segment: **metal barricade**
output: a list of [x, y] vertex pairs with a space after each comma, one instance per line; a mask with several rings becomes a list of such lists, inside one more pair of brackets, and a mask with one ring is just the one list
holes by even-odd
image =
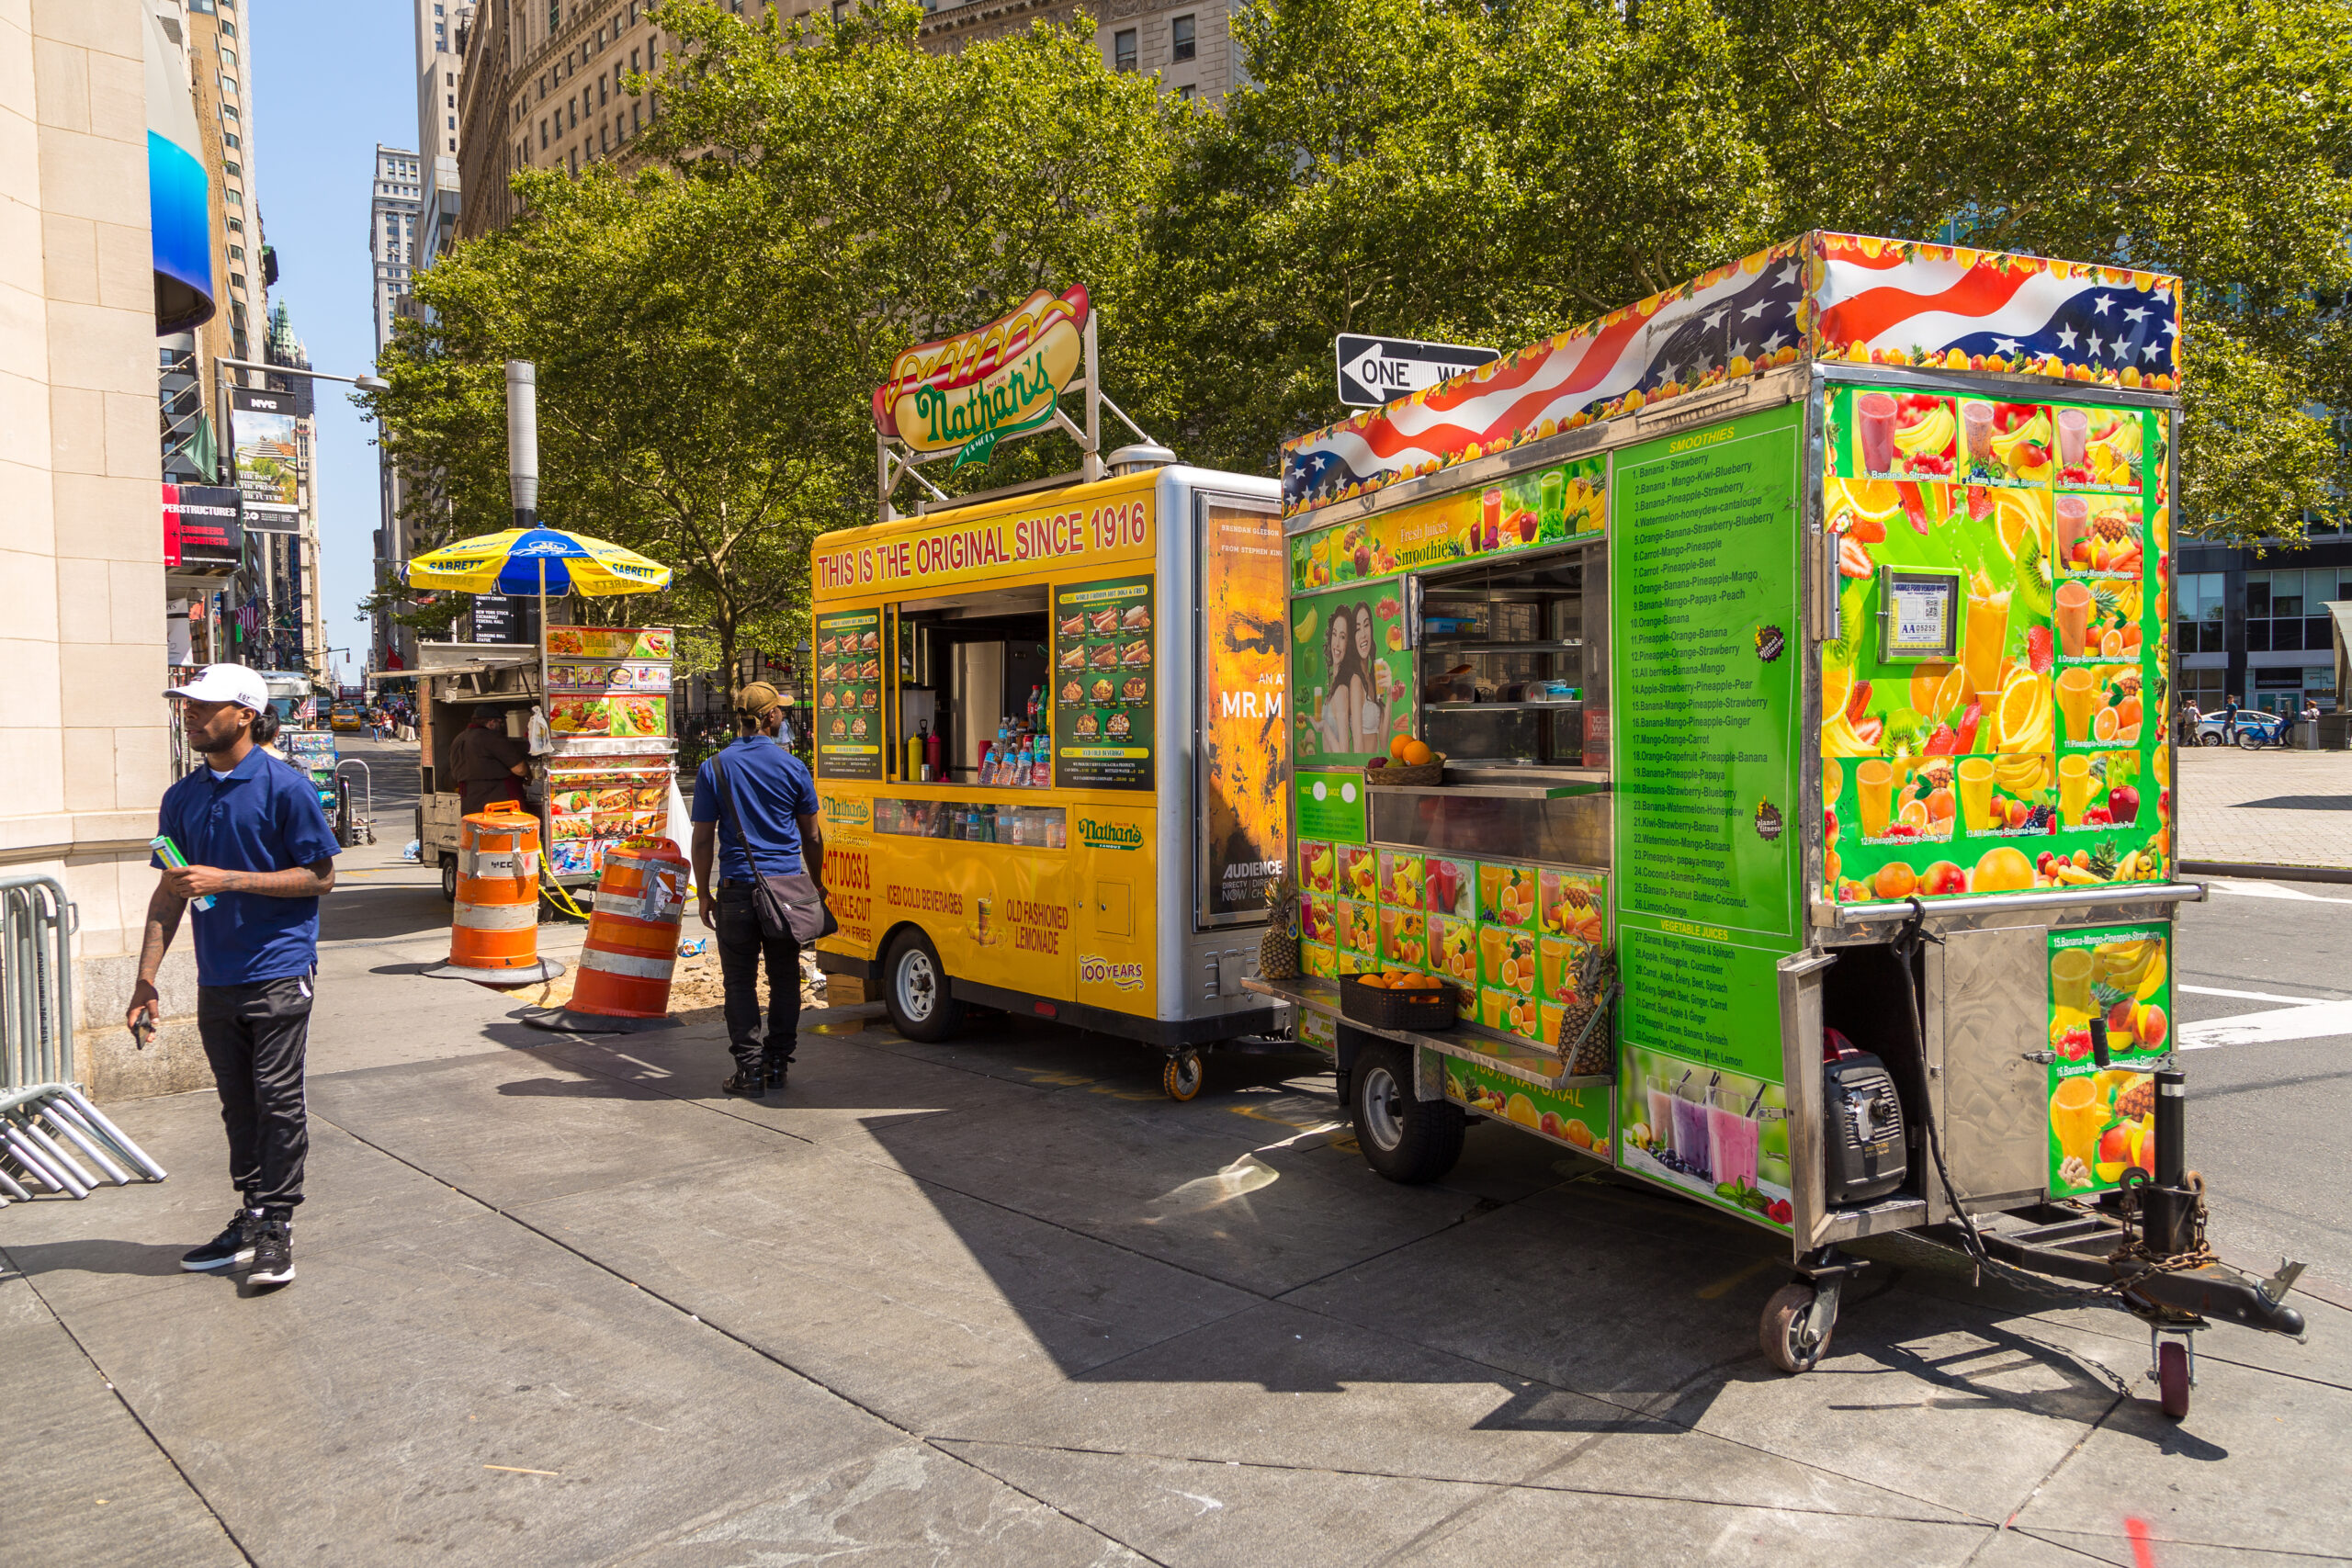
[[77, 921], [75, 908], [53, 876], [16, 874], [0, 877], [0, 1203], [31, 1198], [34, 1187], [79, 1199], [102, 1182], [126, 1186], [133, 1173], [161, 1181], [167, 1174], [74, 1088], [72, 939]]

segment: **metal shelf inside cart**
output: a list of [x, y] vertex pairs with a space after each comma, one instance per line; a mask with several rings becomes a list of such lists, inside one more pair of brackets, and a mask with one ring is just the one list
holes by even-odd
[[1352, 1029], [1468, 1062], [1550, 1092], [1608, 1085], [1615, 1081], [1611, 1074], [1570, 1075], [1558, 1058], [1535, 1047], [1464, 1031], [1430, 1032], [1383, 1028], [1342, 1016], [1337, 980], [1305, 977], [1276, 981], [1254, 976], [1243, 981], [1247, 989], [1337, 1020]]

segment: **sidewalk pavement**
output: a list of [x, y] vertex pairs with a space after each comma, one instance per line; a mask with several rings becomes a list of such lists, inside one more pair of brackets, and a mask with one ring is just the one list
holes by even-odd
[[2352, 867], [2352, 752], [2184, 748], [2177, 751], [2181, 860], [2237, 864]]
[[1821, 1368], [1792, 1381], [1764, 1365], [1756, 1324], [1787, 1262], [1763, 1233], [1651, 1191], [1620, 1187], [1591, 1163], [1483, 1123], [1444, 1184], [1403, 1190], [1367, 1171], [1313, 1058], [1216, 1056], [1199, 1100], [1166, 1101], [1154, 1059], [1132, 1046], [1023, 1021], [936, 1047], [903, 1040], [860, 1006], [808, 1015], [789, 1089], [765, 1104], [724, 1099], [721, 1030], [707, 1010], [671, 1032], [583, 1040], [525, 1028], [514, 998], [415, 973], [439, 958], [447, 912], [420, 870], [353, 864], [331, 916], [312, 1046], [311, 1197], [296, 1224], [299, 1280], [273, 1293], [175, 1268], [228, 1210], [215, 1098], [198, 1093], [120, 1106], [121, 1123], [174, 1173], [167, 1182], [0, 1210], [0, 1473], [9, 1477], [8, 1558], [29, 1564], [602, 1563], [708, 1568], [811, 1562], [1000, 1564], [1535, 1563], [1876, 1562], [2000, 1568], [2341, 1561], [2352, 1534], [2352, 1313], [2310, 1298], [2306, 1345], [2221, 1327], [2201, 1337], [2195, 1411], [2177, 1425], [2154, 1410], [2143, 1329], [2125, 1315], [1978, 1287], [1946, 1257], [1899, 1237], [1872, 1240]]

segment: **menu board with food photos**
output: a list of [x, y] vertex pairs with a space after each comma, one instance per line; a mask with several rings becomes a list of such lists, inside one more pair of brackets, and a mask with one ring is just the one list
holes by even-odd
[[883, 659], [880, 610], [868, 608], [816, 616], [818, 774], [828, 779], [880, 779], [883, 775], [884, 717], [881, 709]]
[[548, 654], [552, 660], [572, 659], [602, 662], [656, 660], [665, 663], [674, 658], [675, 631], [669, 627], [608, 627], [576, 626], [548, 626], [547, 632]]
[[667, 738], [674, 632], [670, 627], [608, 627], [551, 625], [547, 631], [548, 654], [547, 717], [552, 733], [560, 739], [578, 737], [639, 739]]
[[1153, 788], [1152, 745], [1155, 686], [1155, 612], [1152, 578], [1142, 576], [1057, 587], [1054, 591], [1054, 759], [1056, 784], [1070, 788], [1147, 790]]
[[672, 769], [667, 754], [637, 756], [557, 758], [550, 764], [548, 804], [548, 865], [558, 877], [601, 873], [603, 855], [611, 845], [637, 836], [665, 836]]

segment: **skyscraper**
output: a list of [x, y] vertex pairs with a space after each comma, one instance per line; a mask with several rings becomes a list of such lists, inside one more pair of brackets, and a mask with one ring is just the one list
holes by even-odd
[[[368, 243], [372, 264], [375, 342], [379, 356], [392, 338], [395, 320], [411, 288], [411, 272], [415, 264], [421, 202], [422, 160], [417, 152], [377, 143], [372, 180]], [[394, 577], [408, 556], [406, 529], [399, 515], [405, 497], [401, 477], [379, 446], [379, 524], [374, 534], [376, 578], [379, 583]], [[385, 656], [397, 650], [406, 661], [414, 650], [402, 643], [388, 612], [379, 609], [373, 622], [368, 668], [385, 668]]]
[[415, 0], [419, 150], [424, 173], [418, 223], [423, 265], [447, 250], [455, 239], [461, 203], [459, 111], [464, 28], [469, 23], [476, 6], [455, 0]]

